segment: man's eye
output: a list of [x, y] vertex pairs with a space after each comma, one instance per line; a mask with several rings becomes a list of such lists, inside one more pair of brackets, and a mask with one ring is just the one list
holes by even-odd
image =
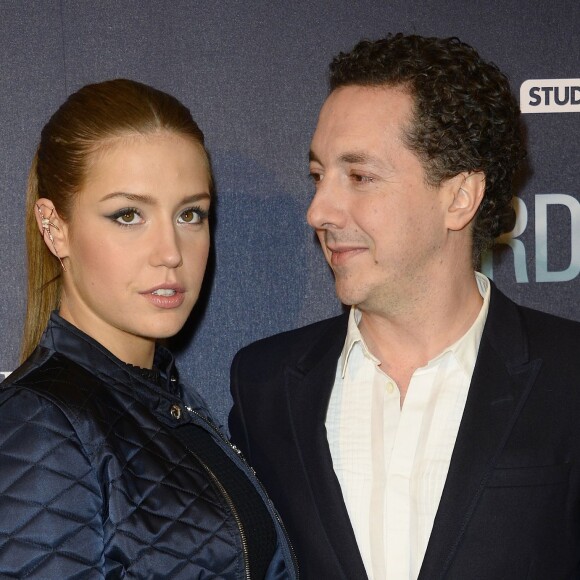
[[360, 183], [368, 183], [373, 181], [373, 178], [369, 176], [365, 175], [357, 174], [352, 174], [351, 177], [355, 182]]
[[310, 177], [314, 183], [318, 183], [322, 180], [322, 176], [320, 173], [314, 172], [310, 172]]

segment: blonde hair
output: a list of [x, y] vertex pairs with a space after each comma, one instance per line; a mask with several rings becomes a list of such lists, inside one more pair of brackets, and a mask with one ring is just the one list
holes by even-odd
[[50, 119], [41, 132], [40, 142], [30, 168], [26, 198], [26, 230], [28, 265], [27, 305], [21, 351], [21, 361], [25, 360], [36, 347], [48, 322], [51, 311], [58, 307], [62, 284], [62, 268], [57, 258], [50, 252], [38, 230], [35, 217], [37, 199], [44, 198], [51, 200], [60, 218], [66, 221], [70, 218], [74, 201], [82, 188], [94, 154], [116, 139], [133, 135], [145, 135], [163, 131], [169, 131], [188, 138], [200, 146], [206, 160], [210, 185], [212, 180], [209, 158], [204, 146], [204, 136], [187, 108], [174, 97], [144, 84], [125, 79], [116, 79], [85, 86], [71, 95]]

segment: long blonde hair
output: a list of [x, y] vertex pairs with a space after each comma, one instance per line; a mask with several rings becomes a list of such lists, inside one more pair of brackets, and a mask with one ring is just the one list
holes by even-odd
[[48, 249], [38, 230], [35, 218], [36, 205], [38, 198], [47, 198], [51, 200], [60, 218], [66, 221], [70, 218], [74, 201], [83, 187], [93, 154], [117, 138], [138, 134], [150, 134], [163, 130], [173, 132], [191, 139], [203, 150], [211, 184], [212, 180], [209, 158], [204, 147], [204, 136], [187, 108], [174, 97], [144, 84], [125, 79], [116, 79], [85, 86], [70, 96], [54, 114], [42, 130], [40, 142], [30, 168], [26, 198], [26, 230], [28, 265], [27, 307], [21, 350], [21, 361], [27, 358], [37, 345], [47, 324], [51, 311], [58, 307], [62, 285], [62, 269], [58, 260]]

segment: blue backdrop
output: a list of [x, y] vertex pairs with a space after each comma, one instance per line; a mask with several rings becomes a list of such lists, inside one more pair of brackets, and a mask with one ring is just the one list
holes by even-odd
[[2, 138], [0, 148], [0, 293], [0, 373], [16, 368], [25, 301], [24, 194], [28, 169], [42, 125], [70, 92], [87, 83], [117, 77], [133, 78], [170, 92], [189, 106], [206, 135], [216, 174], [218, 196], [212, 262], [202, 302], [178, 342], [181, 373], [202, 392], [222, 422], [229, 408], [228, 369], [235, 350], [251, 340], [337, 313], [341, 308], [335, 297], [331, 276], [304, 217], [312, 192], [307, 165], [309, 141], [326, 91], [326, 66], [337, 52], [350, 49], [360, 38], [377, 38], [398, 31], [440, 36], [459, 36], [507, 73], [524, 108], [531, 170], [518, 189], [518, 224], [483, 267], [509, 296], [524, 304], [579, 320], [580, 242], [579, 142], [580, 126], [580, 4], [575, 0], [443, 1], [383, 0], [319, 2], [195, 1], [100, 0], [0, 0], [0, 122]]

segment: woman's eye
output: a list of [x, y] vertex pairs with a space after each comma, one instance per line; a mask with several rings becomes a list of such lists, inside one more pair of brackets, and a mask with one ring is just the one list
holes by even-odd
[[202, 210], [201, 208], [190, 208], [185, 210], [179, 215], [178, 219], [178, 223], [189, 224], [196, 224], [200, 222], [207, 217], [207, 212]]
[[192, 210], [187, 210], [181, 213], [180, 219], [184, 222], [187, 223], [194, 223], [198, 221], [199, 221], [199, 216]]
[[111, 216], [114, 221], [121, 225], [136, 225], [142, 223], [142, 219], [140, 215], [136, 209], [127, 208], [119, 211]]
[[322, 180], [322, 176], [321, 173], [320, 173], [312, 171], [310, 173], [310, 177], [315, 184], [320, 182]]

